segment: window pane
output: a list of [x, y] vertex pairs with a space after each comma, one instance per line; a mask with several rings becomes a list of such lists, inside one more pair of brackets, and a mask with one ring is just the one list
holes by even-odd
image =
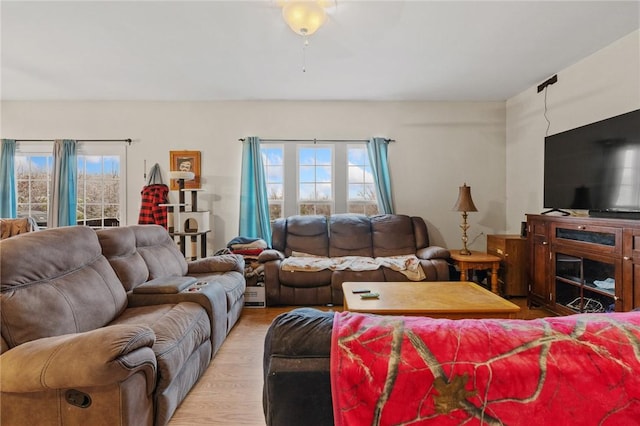
[[273, 221], [274, 220], [282, 217], [282, 206], [279, 204], [270, 204], [269, 206], [270, 216], [270, 220]]
[[122, 207], [120, 198], [121, 170], [120, 157], [111, 155], [78, 155], [78, 166], [84, 168], [78, 172], [78, 205], [77, 209], [78, 221], [82, 220], [90, 227], [119, 226], [120, 211]]
[[83, 200], [86, 203], [98, 203], [102, 201], [102, 188], [95, 184], [88, 183], [86, 189], [86, 195]]
[[300, 148], [299, 153], [299, 163], [302, 165], [314, 165], [316, 164], [315, 157], [315, 148]]
[[282, 202], [284, 199], [284, 174], [285, 170], [284, 161], [284, 148], [281, 146], [269, 146], [267, 147], [261, 147], [261, 152], [265, 174], [267, 192], [267, 196], [269, 203], [270, 219], [273, 220], [282, 216]]
[[104, 156], [104, 173], [106, 177], [119, 178], [120, 176], [120, 158], [117, 156]]
[[364, 212], [364, 208], [362, 204], [349, 203], [348, 206], [348, 213], [357, 214], [363, 214]]
[[330, 148], [316, 148], [316, 164], [319, 165], [331, 165], [332, 163], [332, 149]]
[[364, 179], [365, 182], [369, 183], [373, 183], [374, 181], [374, 179], [371, 167], [367, 165], [368, 166], [363, 167]]
[[360, 201], [365, 199], [364, 195], [365, 193], [365, 188], [364, 184], [349, 184], [348, 189], [349, 187], [349, 195], [348, 193], [349, 200], [356, 200]]
[[269, 200], [282, 200], [283, 198], [283, 185], [281, 184], [267, 184], [267, 196]]
[[315, 184], [305, 184], [301, 183], [299, 186], [299, 199], [302, 200], [312, 200], [316, 199], [315, 186]]
[[320, 215], [329, 216], [331, 215], [331, 206], [326, 204], [318, 204], [320, 205], [316, 205], [316, 214]]
[[358, 211], [366, 215], [377, 214], [376, 193], [373, 176], [366, 147], [367, 146], [350, 146], [348, 149], [348, 188], [347, 193], [348, 201], [355, 201], [358, 203], [349, 203], [348, 209], [353, 212]]
[[107, 218], [112, 218], [119, 219], [119, 205], [115, 204], [105, 204], [104, 207], [104, 217]]
[[269, 166], [265, 168], [267, 169], [266, 177], [267, 181], [268, 182], [283, 182], [284, 171], [284, 167], [282, 166]]
[[331, 166], [320, 166], [316, 168], [316, 181], [319, 182], [331, 182], [332, 168]]
[[299, 214], [302, 215], [314, 215], [315, 213], [315, 205], [313, 204], [300, 204], [299, 207]]
[[315, 182], [316, 178], [315, 177], [316, 170], [315, 166], [300, 166], [299, 170], [300, 170], [299, 182], [309, 183], [307, 182]]
[[40, 226], [46, 226], [49, 183], [50, 155], [34, 154], [16, 154], [15, 159], [16, 181], [18, 208], [18, 216], [23, 217], [30, 216], [34, 217]]
[[379, 214], [379, 212], [377, 204], [366, 204], [365, 207], [365, 214], [369, 216], [371, 216]]
[[329, 182], [329, 184], [323, 184], [325, 183], [321, 184], [317, 184], [316, 187], [316, 199], [319, 200], [331, 200], [332, 198], [332, 186]]
[[[368, 156], [365, 148], [349, 148], [348, 153], [348, 164], [363, 165], [367, 161], [368, 163]], [[367, 159], [365, 160], [364, 156], [367, 156]]]

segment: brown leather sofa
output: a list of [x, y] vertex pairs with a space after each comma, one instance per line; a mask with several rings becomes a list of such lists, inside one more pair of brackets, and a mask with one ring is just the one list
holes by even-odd
[[214, 354], [237, 319], [243, 302], [244, 284], [242, 258], [230, 255], [187, 263], [164, 229], [154, 225], [121, 228], [98, 232], [83, 226], [59, 228], [24, 234], [0, 241], [1, 326], [0, 371], [0, 424], [23, 425], [91, 424], [96, 425], [166, 425], [180, 403], [208, 366]]
[[428, 230], [423, 218], [404, 215], [381, 215], [369, 217], [355, 214], [335, 214], [327, 218], [323, 216], [294, 216], [276, 220], [272, 226], [272, 249], [262, 252], [259, 259], [264, 265], [266, 305], [343, 305], [342, 283], [348, 281], [408, 281], [407, 277], [399, 272], [383, 266], [378, 269], [366, 271], [326, 269], [312, 272], [304, 271], [286, 271], [282, 269], [282, 260], [298, 252], [323, 257], [359, 256], [371, 258], [408, 255], [417, 256], [425, 276], [424, 281], [449, 281], [449, 251], [441, 247], [430, 245]]

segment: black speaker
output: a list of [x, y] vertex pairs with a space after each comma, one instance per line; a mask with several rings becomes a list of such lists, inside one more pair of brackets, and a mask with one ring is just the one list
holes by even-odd
[[521, 234], [520, 232], [521, 237], [526, 238], [527, 236], [527, 222], [521, 222]]

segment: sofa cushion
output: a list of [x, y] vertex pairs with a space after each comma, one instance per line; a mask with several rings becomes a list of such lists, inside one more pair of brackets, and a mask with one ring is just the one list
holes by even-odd
[[106, 325], [123, 312], [127, 303], [126, 292], [102, 252], [96, 233], [89, 227], [76, 226], [58, 228], [20, 235], [0, 241], [0, 279], [2, 290], [2, 306], [1, 333], [10, 348], [35, 339], [92, 330]]
[[126, 290], [128, 291], [145, 282], [149, 276], [149, 270], [144, 260], [137, 250], [136, 245], [136, 237], [133, 231], [130, 227], [112, 227], [96, 231], [101, 246], [103, 254], [109, 261]]
[[329, 257], [352, 256], [359, 256], [372, 257], [373, 252], [372, 247], [371, 224], [369, 219], [366, 215], [348, 214], [335, 214], [331, 216], [329, 225], [330, 235]]
[[163, 226], [155, 225], [134, 225], [129, 227], [135, 233], [137, 250], [147, 265], [149, 272], [149, 279], [170, 276], [181, 276], [186, 275], [188, 268], [187, 262], [174, 241]]
[[279, 277], [279, 281], [282, 285], [287, 286], [301, 288], [311, 288], [329, 285], [331, 283], [332, 271], [328, 269], [312, 272], [312, 273], [304, 271], [286, 271], [280, 268], [278, 271]]
[[156, 336], [156, 340], [152, 348], [157, 358], [158, 374], [158, 381], [156, 393], [162, 392], [180, 372], [191, 355], [201, 346], [209, 341], [211, 332], [209, 319], [205, 309], [196, 303], [184, 302], [173, 305], [169, 304], [129, 308], [110, 325], [123, 324], [131, 324], [147, 326], [153, 330]]
[[370, 218], [372, 231], [373, 257], [380, 257], [404, 255], [416, 254], [416, 242], [414, 233], [413, 222], [410, 216], [403, 215], [378, 215]]
[[286, 240], [285, 256], [290, 256], [294, 251], [319, 256], [328, 256], [329, 252], [328, 248], [329, 244], [329, 240], [327, 224], [327, 220], [325, 216], [292, 216], [287, 219]]

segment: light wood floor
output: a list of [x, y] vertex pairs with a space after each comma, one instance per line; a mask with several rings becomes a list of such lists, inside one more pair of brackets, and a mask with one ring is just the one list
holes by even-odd
[[[262, 308], [245, 308], [240, 319], [229, 335], [203, 376], [190, 392], [170, 421], [169, 426], [223, 425], [228, 426], [265, 426], [262, 408], [262, 364], [264, 337], [271, 322], [278, 314], [289, 311], [295, 307]], [[523, 308], [518, 317], [528, 319], [549, 316], [549, 313], [543, 310], [526, 308], [526, 298], [514, 298], [510, 300]], [[335, 307], [334, 310], [341, 310], [341, 307]], [[319, 308], [325, 310], [331, 308]]]

